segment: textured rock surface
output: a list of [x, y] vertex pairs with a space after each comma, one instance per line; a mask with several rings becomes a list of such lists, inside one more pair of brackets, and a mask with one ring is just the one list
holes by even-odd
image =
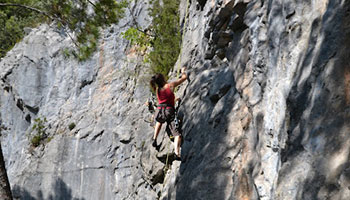
[[[350, 69], [348, 65], [350, 24], [350, 2], [346, 0], [322, 0], [318, 1], [276, 0], [265, 1], [243, 0], [208, 0], [188, 1], [182, 0], [181, 12], [184, 35], [183, 48], [177, 66], [186, 65], [190, 68], [189, 82], [179, 89], [178, 96], [183, 98], [180, 114], [183, 118], [184, 141], [181, 152], [183, 159], [181, 163], [172, 159], [172, 146], [166, 134], [160, 134], [160, 152], [151, 147], [152, 128], [149, 123], [151, 116], [144, 105], [149, 95], [145, 74], [146, 68], [142, 63], [142, 57], [137, 55], [119, 35], [130, 23], [127, 17], [117, 26], [106, 29], [98, 51], [91, 60], [81, 63], [63, 57], [61, 50], [70, 45], [69, 39], [45, 25], [35, 29], [0, 62], [0, 97], [2, 126], [6, 127], [2, 139], [3, 150], [6, 158], [9, 177], [16, 198], [27, 199], [208, 199], [350, 199], [349, 138]], [[36, 117], [47, 118], [46, 131], [53, 140], [31, 149], [29, 136]], [[149, 22], [146, 11], [148, 4], [140, 1], [132, 9], [139, 23], [147, 28]], [[72, 122], [76, 125], [71, 131], [69, 127]]]

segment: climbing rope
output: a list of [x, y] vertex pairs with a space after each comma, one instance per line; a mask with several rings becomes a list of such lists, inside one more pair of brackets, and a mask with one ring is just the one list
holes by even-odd
[[[168, 148], [166, 160], [166, 164], [164, 170], [164, 177], [165, 175], [164, 181], [165, 183], [165, 180], [166, 176], [165, 176], [168, 170], [169, 170], [168, 161], [169, 157], [169, 153], [170, 149], [168, 145]], [[164, 188], [164, 185], [163, 186]]]

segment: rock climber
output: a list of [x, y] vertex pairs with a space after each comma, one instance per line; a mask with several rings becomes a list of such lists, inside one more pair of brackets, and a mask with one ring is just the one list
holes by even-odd
[[167, 122], [167, 125], [171, 132], [174, 137], [174, 141], [175, 157], [177, 160], [181, 160], [180, 152], [181, 136], [180, 130], [177, 129], [174, 122], [175, 116], [175, 100], [174, 89], [182, 83], [187, 79], [186, 67], [181, 68], [181, 76], [178, 80], [171, 82], [167, 83], [163, 75], [158, 73], [151, 78], [150, 84], [156, 93], [158, 104], [155, 115], [156, 124], [154, 133], [152, 146], [157, 147], [157, 138], [160, 131], [163, 123]]

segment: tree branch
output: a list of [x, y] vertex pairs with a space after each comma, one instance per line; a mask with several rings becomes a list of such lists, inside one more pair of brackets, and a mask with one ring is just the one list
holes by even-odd
[[96, 8], [96, 5], [92, 2], [89, 0], [87, 0], [90, 4]]
[[50, 19], [53, 20], [52, 16], [51, 16], [47, 13], [39, 9], [32, 7], [20, 4], [6, 3], [0, 3], [0, 7], [11, 6], [15, 7], [19, 7], [27, 9], [38, 13], [42, 14], [46, 16]]
[[[95, 5], [92, 1], [88, 0], [87, 0], [96, 10], [97, 8], [96, 3]], [[108, 22], [108, 21], [106, 17], [105, 13], [103, 13], [103, 17], [106, 22]]]
[[133, 22], [135, 25], [136, 31], [137, 29], [140, 33], [141, 32], [146, 35], [152, 37], [154, 37], [154, 35], [148, 33], [140, 28], [134, 15], [133, 14], [133, 13], [129, 6], [127, 7], [129, 11], [131, 16], [132, 16]]
[[[64, 25], [68, 26], [69, 29], [69, 23], [64, 19], [56, 15], [54, 15], [54, 20], [56, 20], [62, 24], [64, 27]], [[70, 38], [75, 46], [78, 48], [80, 47], [77, 43], [75, 39], [69, 34], [69, 31], [66, 31], [66, 33]]]

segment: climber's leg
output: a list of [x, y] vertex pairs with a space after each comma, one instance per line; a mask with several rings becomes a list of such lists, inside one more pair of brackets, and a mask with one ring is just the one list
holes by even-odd
[[175, 152], [176, 156], [181, 157], [180, 154], [180, 148], [181, 140], [181, 136], [177, 135], [179, 136], [175, 136], [174, 144]]
[[152, 146], [156, 147], [155, 146], [157, 145], [157, 138], [162, 126], [162, 123], [158, 122], [156, 122], [155, 131], [154, 130], [153, 141]]

